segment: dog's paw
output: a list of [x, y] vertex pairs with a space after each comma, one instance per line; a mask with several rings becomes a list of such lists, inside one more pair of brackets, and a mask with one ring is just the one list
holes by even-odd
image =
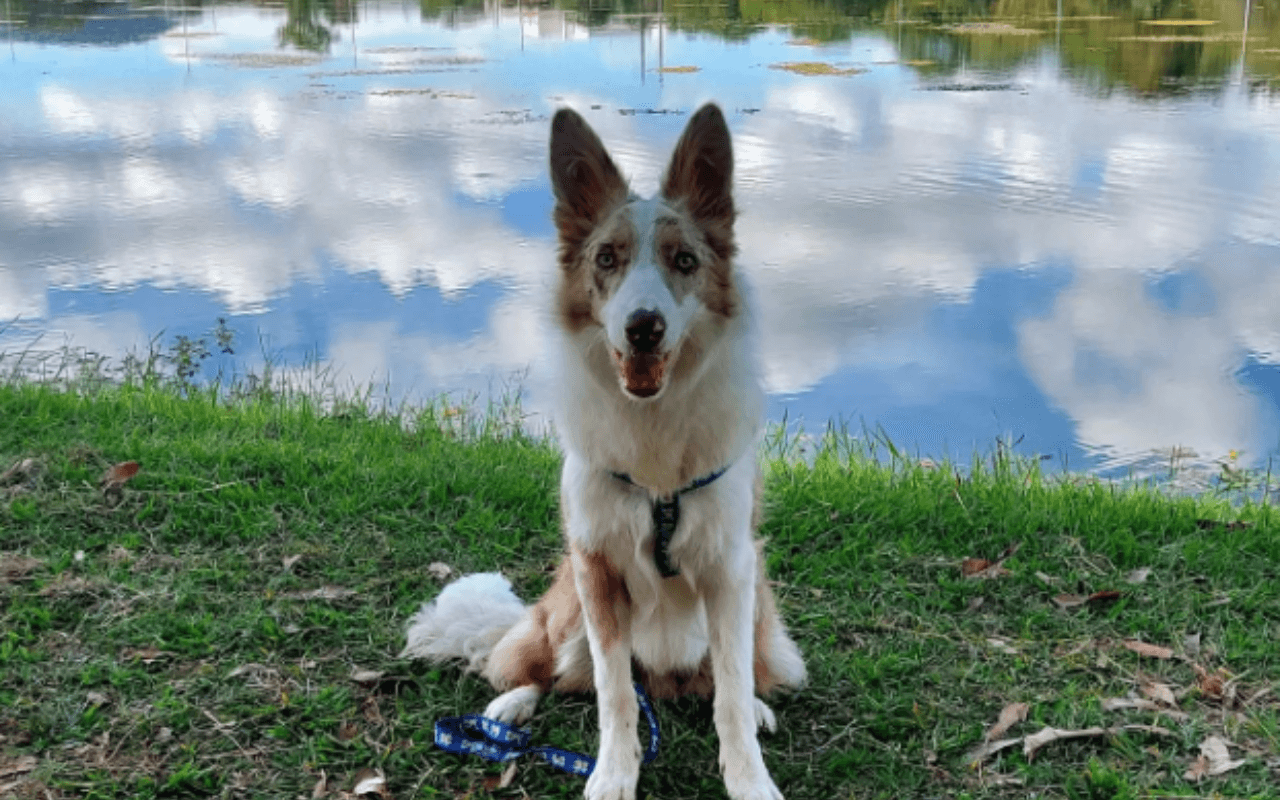
[[599, 761], [588, 779], [584, 793], [585, 800], [634, 800], [639, 771], [609, 769]]
[[509, 724], [522, 724], [532, 716], [541, 695], [540, 689], [534, 685], [526, 685], [507, 692], [494, 699], [486, 708], [483, 716]]
[[776, 732], [776, 719], [773, 711], [759, 698], [754, 698], [754, 714], [756, 723], [757, 733], [762, 728], [770, 733]]

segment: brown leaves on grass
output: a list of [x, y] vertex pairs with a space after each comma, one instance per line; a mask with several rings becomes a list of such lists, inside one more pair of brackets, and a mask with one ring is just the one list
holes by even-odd
[[1122, 597], [1122, 592], [1111, 590], [1103, 590], [1089, 595], [1067, 594], [1059, 594], [1052, 598], [1053, 602], [1060, 608], [1065, 610], [1088, 605], [1093, 605], [1113, 602]]
[[351, 794], [357, 798], [367, 798], [371, 797], [390, 798], [391, 794], [387, 788], [385, 775], [379, 770], [366, 768], [357, 772], [353, 789]]
[[0, 474], [0, 488], [28, 481], [36, 476], [40, 470], [41, 464], [36, 458], [25, 458], [17, 462]]
[[1074, 730], [1053, 728], [1047, 726], [1037, 733], [1029, 735], [1023, 739], [1023, 751], [1028, 760], [1033, 759], [1036, 753], [1045, 746], [1054, 742], [1070, 739], [1118, 735], [1126, 730], [1166, 736], [1172, 736], [1173, 732], [1157, 726], [1132, 724], [1106, 727], [1095, 727]]
[[997, 720], [984, 736], [983, 744], [966, 755], [965, 762], [972, 764], [979, 763], [989, 757], [1022, 741], [1021, 737], [1006, 739], [998, 739], [1015, 725], [1025, 720], [1030, 708], [1029, 704], [1020, 702], [1006, 705], [1002, 710]]
[[1209, 736], [1200, 745], [1200, 754], [1189, 769], [1183, 774], [1186, 780], [1197, 782], [1208, 776], [1217, 776], [1237, 768], [1246, 763], [1245, 759], [1234, 760], [1230, 758], [1227, 741], [1215, 736]]
[[[13, 792], [27, 780], [27, 774], [35, 770], [39, 762], [34, 756], [24, 755], [12, 760], [0, 759], [0, 797], [18, 796]], [[18, 780], [8, 780], [16, 777]]]
[[6, 553], [0, 552], [0, 584], [23, 582], [31, 579], [31, 573], [44, 564], [41, 560], [17, 553]]
[[103, 589], [105, 585], [100, 581], [73, 574], [69, 571], [60, 573], [51, 581], [42, 587], [37, 593], [40, 597], [49, 598], [65, 598], [93, 594]]
[[984, 738], [984, 743], [966, 755], [966, 762], [979, 767], [982, 761], [999, 752], [1021, 743], [1024, 754], [1029, 761], [1044, 747], [1055, 742], [1069, 739], [1114, 736], [1126, 731], [1131, 731], [1172, 737], [1172, 731], [1157, 726], [1137, 724], [1130, 724], [1107, 727], [1094, 727], [1082, 729], [1064, 729], [1047, 726], [1028, 736], [991, 741], [1025, 718], [1029, 707], [1023, 703], [1016, 703], [1005, 707], [996, 723]]
[[119, 496], [125, 484], [139, 473], [140, 465], [135, 461], [125, 461], [113, 465], [105, 472], [100, 481], [102, 491], [105, 496]]
[[172, 657], [174, 654], [170, 652], [161, 650], [152, 646], [138, 648], [125, 648], [121, 653], [121, 658], [126, 661], [136, 659], [147, 665], [152, 664], [158, 661]]
[[990, 579], [1012, 574], [1002, 565], [1020, 549], [1022, 543], [1016, 542], [1007, 547], [1002, 553], [993, 560], [982, 558], [967, 558], [962, 561], [961, 570], [963, 576], [972, 579]]
[[318, 600], [331, 601], [347, 599], [357, 594], [355, 590], [331, 585], [327, 585], [315, 589], [284, 593], [279, 596], [283, 599], [298, 600]]
[[10, 778], [30, 772], [35, 770], [38, 764], [38, 760], [33, 756], [25, 755], [11, 761], [0, 761], [0, 779]]
[[1171, 648], [1151, 644], [1138, 640], [1131, 640], [1122, 641], [1124, 647], [1142, 656], [1164, 660], [1170, 659], [1174, 654]]

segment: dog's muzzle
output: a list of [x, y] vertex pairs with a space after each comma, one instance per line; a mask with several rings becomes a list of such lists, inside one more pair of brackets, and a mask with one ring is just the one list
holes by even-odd
[[666, 368], [670, 353], [663, 349], [664, 336], [667, 328], [665, 319], [656, 311], [642, 309], [634, 312], [628, 317], [625, 332], [630, 352], [624, 355], [621, 351], [613, 350], [612, 354], [626, 392], [637, 398], [649, 398], [658, 394], [663, 386]]

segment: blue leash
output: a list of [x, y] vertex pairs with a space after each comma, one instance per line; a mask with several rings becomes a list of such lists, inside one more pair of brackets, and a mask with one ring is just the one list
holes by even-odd
[[[535, 754], [557, 769], [582, 777], [590, 775], [595, 765], [595, 758], [549, 746], [529, 747], [530, 732], [478, 714], [467, 714], [462, 716], [444, 718], [437, 721], [434, 727], [434, 741], [437, 747], [451, 753], [478, 755], [490, 761], [505, 762], [526, 754]], [[659, 725], [650, 701], [640, 685], [634, 684], [639, 706], [645, 717], [649, 728], [649, 742], [643, 758], [643, 764], [650, 764], [658, 755], [660, 738]]]

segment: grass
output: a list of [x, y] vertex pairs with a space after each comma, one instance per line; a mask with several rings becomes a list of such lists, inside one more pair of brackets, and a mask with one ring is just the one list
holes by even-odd
[[[530, 600], [546, 587], [561, 547], [556, 521], [557, 452], [552, 442], [442, 406], [374, 412], [367, 403], [322, 402], [305, 393], [194, 387], [187, 372], [121, 382], [0, 383], [0, 474], [0, 540], [0, 797], [340, 797], [370, 768], [382, 771], [391, 798], [579, 798], [582, 781], [522, 760], [509, 787], [497, 788], [500, 768], [442, 753], [430, 744], [434, 719], [482, 708], [493, 692], [474, 676], [397, 660], [404, 621], [443, 584], [426, 567], [439, 561], [457, 573], [501, 569]], [[865, 441], [834, 434], [797, 459], [796, 441], [774, 437], [766, 454], [768, 564], [786, 617], [809, 663], [809, 686], [774, 702], [780, 731], [763, 737], [766, 761], [788, 799], [806, 798], [1275, 796], [1280, 761], [1280, 538], [1270, 505], [1213, 498], [1171, 498], [1149, 488], [1043, 475], [1038, 462], [998, 453], [963, 470], [870, 452]], [[659, 704], [664, 751], [640, 776], [640, 797], [723, 798], [708, 702], [686, 700]], [[1132, 730], [1047, 744], [1031, 759], [1013, 746], [972, 767], [967, 758], [1006, 704], [1027, 702], [1029, 717], [1006, 736], [1127, 723], [1159, 725], [1165, 734]], [[532, 723], [536, 740], [582, 752], [595, 747], [595, 712], [589, 698], [552, 696]], [[1184, 778], [1210, 733], [1229, 740], [1241, 766], [1197, 783]], [[1106, 711], [1103, 699], [1141, 694], [1157, 683], [1170, 687], [1177, 709]], [[1020, 544], [989, 580], [964, 576], [964, 559], [992, 558]], [[142, 466], [135, 478], [104, 491], [103, 472], [127, 460]], [[1171, 658], [1143, 656], [1121, 644], [1127, 638], [1170, 647]], [[1055, 596], [1118, 592], [1066, 609]]]

